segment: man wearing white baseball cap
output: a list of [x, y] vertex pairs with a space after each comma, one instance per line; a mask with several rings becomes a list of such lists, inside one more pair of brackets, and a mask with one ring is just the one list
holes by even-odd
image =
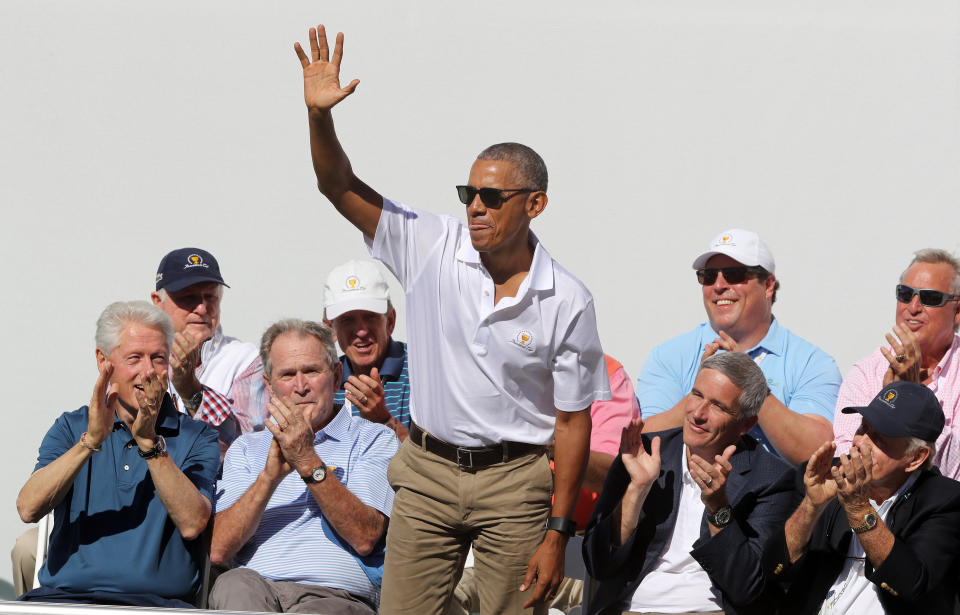
[[750, 434], [773, 452], [795, 464], [805, 461], [823, 442], [832, 438], [832, 419], [841, 377], [834, 360], [820, 348], [800, 338], [781, 326], [771, 312], [779, 286], [772, 253], [756, 233], [741, 229], [731, 229], [714, 236], [707, 250], [694, 259], [693, 268], [702, 287], [703, 301], [708, 320], [691, 331], [661, 344], [651, 352], [638, 379], [637, 393], [645, 423], [644, 431], [658, 431], [679, 426], [682, 422], [681, 402], [690, 390], [702, 359], [719, 351], [744, 351], [752, 357], [766, 375], [771, 392], [759, 413], [759, 421]]
[[343, 376], [333, 402], [340, 405], [349, 400], [353, 414], [386, 425], [393, 430], [402, 441], [409, 435], [410, 421], [409, 403], [410, 393], [406, 344], [392, 339], [397, 314], [389, 298], [389, 288], [378, 267], [371, 261], [351, 260], [333, 269], [328, 276], [324, 288], [324, 322], [334, 330], [337, 342], [344, 354], [340, 358]]

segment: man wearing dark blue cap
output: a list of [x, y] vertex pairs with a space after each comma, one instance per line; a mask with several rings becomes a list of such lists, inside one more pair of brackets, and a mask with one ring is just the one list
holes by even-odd
[[176, 333], [171, 353], [171, 393], [180, 409], [194, 417], [206, 421], [218, 429], [222, 453], [239, 434], [262, 428], [265, 415], [263, 371], [256, 346], [224, 335], [220, 323], [220, 304], [225, 283], [216, 258], [205, 250], [189, 247], [174, 250], [163, 257], [157, 270], [155, 291], [150, 294], [153, 303], [163, 309], [173, 320]]
[[884, 387], [868, 406], [843, 408], [844, 414], [860, 413], [862, 422], [849, 453], [833, 459], [836, 445], [828, 441], [811, 456], [804, 474], [805, 497], [782, 531], [766, 544], [763, 567], [772, 580], [783, 581], [787, 590], [780, 613], [866, 614], [883, 613], [952, 613], [957, 591], [956, 582], [960, 568], [960, 484], [945, 477], [930, 463], [935, 453], [935, 442], [944, 427], [944, 414], [934, 393], [921, 384], [900, 381]]

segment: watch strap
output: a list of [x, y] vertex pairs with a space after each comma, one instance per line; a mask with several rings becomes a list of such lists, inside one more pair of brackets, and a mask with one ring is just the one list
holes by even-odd
[[166, 453], [166, 444], [163, 436], [158, 434], [155, 445], [147, 451], [142, 451], [138, 446], [137, 452], [140, 457], [146, 460], [152, 459]]
[[856, 526], [851, 528], [855, 534], [861, 534], [874, 528], [878, 522], [878, 517], [875, 511], [872, 510], [865, 514], [861, 523]]
[[551, 517], [547, 520], [546, 527], [547, 530], [554, 530], [559, 532], [568, 536], [573, 536], [576, 532], [576, 523], [570, 519], [559, 517]]
[[707, 519], [714, 527], [722, 528], [730, 524], [732, 520], [732, 507], [729, 505], [718, 509], [712, 514], [707, 514]]

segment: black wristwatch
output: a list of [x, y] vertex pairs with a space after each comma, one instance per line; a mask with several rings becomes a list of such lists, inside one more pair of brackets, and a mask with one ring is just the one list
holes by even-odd
[[147, 460], [166, 454], [167, 448], [163, 436], [158, 434], [156, 437], [156, 444], [151, 449], [144, 451], [138, 447], [137, 451], [139, 456], [144, 459]]
[[732, 507], [728, 505], [720, 508], [712, 514], [707, 514], [707, 519], [714, 527], [722, 528], [730, 524], [732, 520]]
[[551, 517], [547, 520], [546, 527], [547, 530], [554, 530], [571, 537], [576, 534], [576, 523], [569, 519], [561, 517]]
[[301, 475], [302, 480], [307, 484], [318, 483], [322, 482], [326, 477], [327, 471], [327, 467], [322, 460], [320, 466], [315, 468], [306, 476]]

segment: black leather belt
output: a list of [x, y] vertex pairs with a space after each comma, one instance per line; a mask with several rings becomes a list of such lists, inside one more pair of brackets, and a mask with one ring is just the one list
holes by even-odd
[[442, 440], [426, 432], [417, 425], [412, 423], [409, 434], [409, 438], [424, 450], [437, 455], [454, 463], [463, 469], [479, 469], [502, 462], [507, 462], [526, 455], [542, 452], [546, 448], [542, 445], [509, 441], [503, 441], [494, 445], [483, 447], [464, 447], [455, 445]]

